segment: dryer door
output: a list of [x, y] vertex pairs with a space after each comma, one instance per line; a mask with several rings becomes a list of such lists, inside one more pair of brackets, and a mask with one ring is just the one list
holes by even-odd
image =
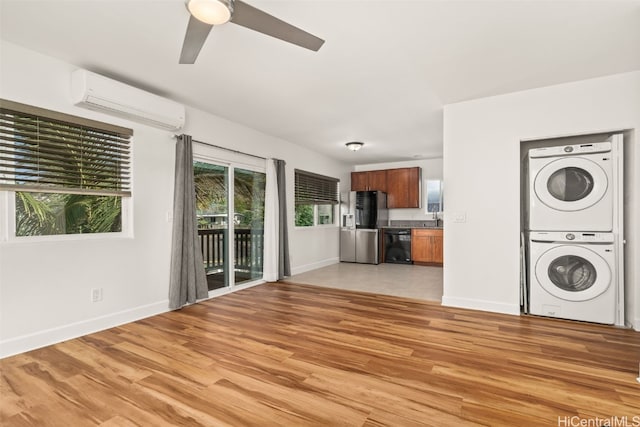
[[582, 246], [567, 245], [553, 247], [541, 255], [538, 259], [535, 266], [535, 274], [539, 283], [545, 291], [558, 298], [569, 301], [585, 301], [595, 298], [605, 292], [611, 284], [612, 274], [607, 262], [597, 253]]
[[579, 211], [590, 207], [597, 203], [605, 194], [609, 185], [606, 173], [599, 165], [588, 159], [577, 157], [566, 157], [551, 162], [542, 168], [535, 177], [534, 186], [535, 194], [541, 202], [553, 209], [563, 211]]

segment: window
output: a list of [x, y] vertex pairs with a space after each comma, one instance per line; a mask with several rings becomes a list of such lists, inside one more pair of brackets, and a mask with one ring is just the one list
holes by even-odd
[[339, 180], [334, 178], [295, 169], [295, 225], [299, 227], [308, 227], [318, 225], [331, 225], [335, 223], [335, 208], [338, 203], [339, 185]]
[[330, 204], [323, 205], [317, 205], [317, 219], [318, 217], [317, 223], [320, 225], [326, 225], [334, 223], [334, 205]]
[[426, 213], [431, 213], [435, 214], [438, 213], [443, 212], [444, 208], [443, 199], [443, 186], [441, 180], [426, 180], [426, 201], [427, 199]]
[[125, 128], [0, 99], [0, 191], [8, 191], [15, 195], [12, 215], [15, 219], [15, 236], [31, 236], [117, 232], [122, 231], [122, 198], [130, 196], [129, 179], [131, 130]]
[[299, 227], [306, 227], [314, 225], [314, 205], [308, 204], [303, 205], [299, 204], [295, 204], [295, 225]]

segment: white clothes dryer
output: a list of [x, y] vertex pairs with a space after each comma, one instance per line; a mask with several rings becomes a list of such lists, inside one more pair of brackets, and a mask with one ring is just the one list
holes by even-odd
[[614, 176], [614, 161], [612, 157], [612, 142], [601, 142], [596, 143], [550, 147], [531, 149], [528, 154], [529, 160], [529, 230], [540, 231], [561, 231], [565, 230], [584, 231], [613, 231]]
[[529, 283], [529, 292], [530, 314], [614, 325], [616, 318], [618, 288], [617, 283], [615, 246], [613, 233], [557, 232], [530, 232], [529, 237], [530, 254]]

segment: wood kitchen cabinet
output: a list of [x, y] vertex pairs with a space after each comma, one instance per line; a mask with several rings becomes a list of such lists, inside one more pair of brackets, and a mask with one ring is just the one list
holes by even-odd
[[412, 229], [411, 252], [414, 264], [435, 265], [443, 265], [443, 229]]
[[402, 168], [382, 170], [355, 172], [351, 172], [351, 191], [383, 191], [387, 193], [387, 207], [392, 209], [397, 208], [420, 208], [420, 191], [421, 167], [413, 167], [411, 168]]
[[376, 170], [374, 171], [352, 172], [351, 175], [351, 191], [380, 191], [387, 192], [387, 170]]
[[386, 170], [386, 176], [387, 208], [420, 208], [420, 181], [421, 169], [418, 167], [402, 168]]

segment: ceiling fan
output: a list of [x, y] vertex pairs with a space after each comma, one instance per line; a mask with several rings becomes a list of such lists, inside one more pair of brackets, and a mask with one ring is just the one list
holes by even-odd
[[240, 0], [187, 0], [186, 5], [191, 15], [189, 21], [179, 61], [180, 64], [193, 64], [197, 57], [213, 26], [230, 22], [317, 52], [323, 44], [324, 40], [264, 12]]

